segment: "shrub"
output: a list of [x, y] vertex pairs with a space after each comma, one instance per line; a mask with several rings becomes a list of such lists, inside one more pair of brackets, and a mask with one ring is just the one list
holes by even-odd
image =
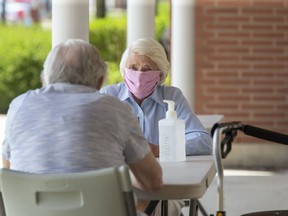
[[26, 28], [19, 26], [4, 26], [0, 26], [1, 31], [0, 50], [0, 91], [0, 113], [6, 113], [9, 104], [13, 98], [29, 89], [39, 88], [41, 84], [39, 75], [42, 69], [43, 62], [51, 47], [51, 34], [45, 30], [38, 27]]
[[96, 19], [90, 22], [90, 42], [97, 47], [105, 61], [107, 61], [109, 68], [108, 78], [105, 84], [109, 84], [121, 82], [122, 80], [121, 74], [119, 72], [118, 67], [122, 54], [126, 47], [126, 17], [117, 18], [117, 19], [109, 17], [104, 19]]
[[[41, 86], [40, 79], [40, 73], [45, 59], [51, 48], [51, 29], [44, 29], [39, 26], [26, 27], [13, 25], [11, 26], [0, 25], [0, 107], [0, 113], [6, 113], [10, 102], [14, 98], [30, 89], [34, 89]], [[109, 70], [108, 77], [105, 84], [111, 84], [121, 82], [122, 78], [118, 68], [121, 56], [126, 47], [126, 17], [123, 12], [122, 16], [113, 17], [111, 16], [104, 19], [94, 19], [90, 20], [90, 42], [96, 46], [100, 52], [102, 57], [107, 61]], [[167, 3], [159, 3], [158, 14], [156, 18], [156, 37], [158, 41], [169, 24], [169, 12]]]

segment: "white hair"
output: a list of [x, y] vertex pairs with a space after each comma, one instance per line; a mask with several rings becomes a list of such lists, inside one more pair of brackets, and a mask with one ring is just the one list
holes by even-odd
[[160, 84], [164, 83], [168, 74], [169, 68], [169, 61], [168, 61], [166, 53], [163, 47], [160, 43], [153, 39], [147, 38], [143, 38], [137, 40], [130, 45], [124, 52], [122, 56], [122, 58], [119, 65], [122, 76], [124, 75], [124, 71], [127, 63], [127, 61], [133, 53], [137, 53], [137, 54], [146, 56], [151, 58], [152, 61], [157, 65], [159, 69], [163, 74], [162, 78], [161, 76]]
[[106, 63], [102, 60], [98, 51], [94, 46], [85, 41], [78, 39], [69, 39], [64, 42], [59, 44], [51, 50], [46, 59], [44, 64], [44, 68], [41, 75], [43, 85], [46, 85], [54, 83], [67, 83], [84, 85], [89, 87], [96, 88], [101, 77], [106, 78], [107, 74], [107, 67]]

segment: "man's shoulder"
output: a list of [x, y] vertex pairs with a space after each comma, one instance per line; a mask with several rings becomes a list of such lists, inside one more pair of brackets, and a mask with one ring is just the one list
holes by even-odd
[[100, 89], [100, 93], [109, 94], [107, 95], [117, 96], [121, 91], [121, 90], [125, 88], [125, 84], [126, 83], [122, 82], [117, 84], [108, 85]]
[[129, 107], [127, 104], [121, 101], [116, 97], [112, 96], [114, 95], [106, 94], [101, 94], [101, 95], [98, 100], [102, 102], [101, 103], [102, 105], [106, 105], [114, 107], [116, 109], [127, 109], [127, 105]]
[[10, 105], [10, 106], [14, 105], [18, 105], [22, 104], [25, 99], [25, 98], [29, 97], [34, 94], [38, 92], [39, 90], [40, 89], [36, 89], [34, 90], [29, 90], [26, 92], [19, 95], [13, 99]]

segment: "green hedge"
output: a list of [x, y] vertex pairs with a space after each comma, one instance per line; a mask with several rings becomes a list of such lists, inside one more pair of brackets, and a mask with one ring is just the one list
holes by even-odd
[[5, 113], [11, 100], [18, 95], [30, 89], [36, 88], [41, 86], [39, 76], [42, 69], [43, 61], [48, 53], [51, 46], [51, 32], [38, 28], [40, 27], [27, 28], [19, 26], [5, 26], [1, 25], [0, 28], [1, 35], [0, 36], [0, 113]]
[[[25, 92], [30, 89], [34, 89], [41, 86], [40, 79], [40, 74], [45, 59], [51, 48], [51, 29], [44, 29], [39, 26], [28, 27], [24, 27], [17, 25], [8, 26], [0, 25], [0, 109], [0, 113], [6, 113], [10, 102], [18, 95]], [[90, 42], [96, 46], [100, 52], [102, 57], [107, 61], [109, 68], [109, 75], [105, 84], [119, 83], [122, 79], [118, 67], [121, 56], [126, 46], [126, 19], [125, 14], [120, 17], [108, 17], [104, 19], [95, 19], [90, 22]], [[160, 38], [164, 29], [169, 25], [168, 6], [159, 7], [159, 14], [156, 18], [156, 39]]]
[[100, 52], [102, 57], [107, 61], [109, 69], [109, 74], [105, 84], [117, 83], [121, 81], [122, 79], [121, 75], [118, 69], [121, 56], [126, 47], [126, 17], [120, 17], [116, 19], [109, 17], [104, 19], [97, 19], [90, 22], [90, 28], [89, 26], [90, 32], [90, 42], [97, 47]]

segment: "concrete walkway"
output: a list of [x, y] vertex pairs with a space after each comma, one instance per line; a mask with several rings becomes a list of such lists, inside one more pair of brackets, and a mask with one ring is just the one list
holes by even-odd
[[[265, 171], [229, 170], [225, 170], [224, 185], [224, 208], [227, 216], [239, 216], [245, 213], [274, 210], [288, 210], [288, 170], [284, 170], [271, 172]], [[216, 176], [212, 184], [208, 189], [204, 197], [200, 201], [204, 207], [208, 214], [212, 214], [216, 215], [216, 211], [218, 210], [217, 194], [217, 187]], [[188, 216], [188, 208], [184, 207], [183, 211], [184, 215]]]
[[[227, 216], [239, 216], [245, 213], [259, 211], [264, 211], [280, 209], [284, 210], [288, 210], [288, 170], [267, 171], [251, 170], [224, 170], [224, 207]], [[217, 201], [217, 182], [216, 176], [211, 186], [208, 189], [204, 197], [200, 200], [208, 214], [212, 214], [216, 215], [216, 211], [218, 210]], [[5, 125], [5, 115], [0, 115], [0, 143], [2, 144]], [[184, 215], [188, 216], [188, 209], [186, 206], [183, 210]], [[2, 168], [2, 160], [0, 164]]]

